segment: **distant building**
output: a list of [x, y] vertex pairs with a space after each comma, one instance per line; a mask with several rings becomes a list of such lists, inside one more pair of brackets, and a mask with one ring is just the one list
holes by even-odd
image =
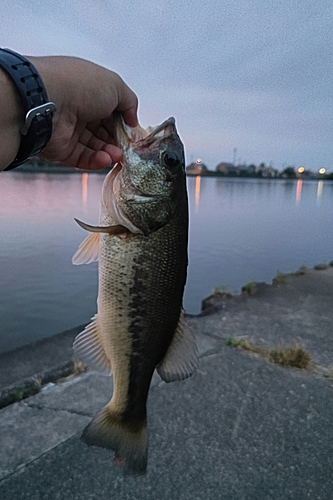
[[252, 164], [247, 167], [247, 172], [249, 176], [254, 176], [256, 171], [256, 166], [253, 164]]
[[186, 174], [191, 175], [205, 175], [208, 171], [208, 167], [204, 164], [200, 158], [195, 161], [197, 162], [193, 162], [188, 166], [186, 168]]
[[216, 167], [216, 171], [224, 175], [237, 175], [236, 170], [236, 166], [235, 168], [234, 164], [225, 162], [220, 162]]
[[282, 170], [281, 177], [286, 179], [287, 178], [296, 178], [296, 173], [294, 167], [290, 166]]
[[263, 163], [260, 164], [260, 165], [256, 167], [255, 172], [256, 176], [266, 178], [273, 178], [278, 177], [279, 172], [271, 166], [267, 166]]
[[272, 167], [270, 166], [268, 167], [266, 167], [262, 172], [262, 177], [268, 177], [272, 178], [273, 177], [277, 177], [278, 173], [278, 171]]

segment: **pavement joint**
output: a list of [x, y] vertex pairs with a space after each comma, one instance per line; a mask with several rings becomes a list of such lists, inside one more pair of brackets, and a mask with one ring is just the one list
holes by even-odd
[[226, 338], [206, 332], [207, 331], [203, 331], [199, 333], [201, 333], [201, 334], [217, 340], [224, 342], [226, 341]]
[[91, 414], [84, 412], [77, 411], [66, 408], [56, 408], [49, 406], [45, 405], [41, 405], [34, 403], [29, 403], [25, 401], [22, 401], [22, 404], [30, 408], [41, 410], [48, 410], [58, 412], [64, 412], [75, 415], [87, 417], [91, 418]]

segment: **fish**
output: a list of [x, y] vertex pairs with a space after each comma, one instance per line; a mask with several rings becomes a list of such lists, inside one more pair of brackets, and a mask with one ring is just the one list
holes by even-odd
[[147, 130], [140, 127], [131, 130], [118, 115], [114, 118], [118, 145], [123, 149], [123, 159], [115, 165], [105, 177], [102, 188], [99, 223], [95, 227], [77, 220], [80, 226], [91, 233], [79, 247], [72, 260], [77, 265], [98, 261], [98, 287], [97, 312], [92, 321], [76, 338], [73, 345], [75, 355], [91, 369], [113, 376], [113, 393], [110, 401], [83, 431], [82, 440], [89, 445], [112, 449], [114, 453], [114, 463], [131, 474], [146, 474], [148, 458], [147, 399], [152, 376], [155, 370], [165, 382], [184, 380], [193, 374], [198, 364], [198, 351], [193, 331], [188, 324], [183, 306], [183, 297], [188, 265], [188, 201], [186, 185], [184, 148], [176, 128], [175, 119], [171, 117], [158, 126]]

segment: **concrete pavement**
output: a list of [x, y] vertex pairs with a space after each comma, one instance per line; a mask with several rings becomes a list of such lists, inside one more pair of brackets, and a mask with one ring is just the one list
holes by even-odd
[[[148, 403], [149, 450], [148, 471], [145, 477], [126, 476], [112, 465], [112, 452], [84, 445], [79, 438], [81, 431], [108, 400], [112, 392], [112, 379], [88, 372], [68, 377], [57, 383], [46, 383], [39, 393], [0, 410], [0, 499], [45, 499], [195, 499], [257, 500], [266, 499], [333, 499], [333, 393], [332, 389], [333, 319], [333, 267], [322, 270], [306, 270], [305, 274], [285, 277], [277, 286], [258, 285], [254, 295], [229, 298], [218, 296], [211, 301], [212, 308], [205, 314], [189, 319], [195, 330], [200, 350], [200, 365], [196, 375], [184, 382], [165, 384], [155, 374]], [[258, 346], [271, 347], [299, 342], [311, 356], [312, 364], [309, 371], [281, 367], [256, 354], [227, 346], [225, 340], [231, 338], [244, 338]], [[57, 369], [57, 356], [45, 356], [46, 362], [39, 373], [34, 363], [43, 347], [37, 344], [25, 357], [24, 379]], [[60, 365], [71, 361], [70, 341], [75, 332], [66, 332], [66, 340], [55, 339], [57, 345], [64, 341]], [[0, 383], [5, 377], [0, 357]], [[9, 379], [11, 387], [15, 387], [14, 375]]]

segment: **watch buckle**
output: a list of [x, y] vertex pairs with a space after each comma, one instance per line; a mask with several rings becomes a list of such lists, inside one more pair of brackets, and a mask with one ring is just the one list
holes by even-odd
[[25, 136], [26, 135], [27, 135], [31, 124], [34, 118], [41, 115], [46, 115], [50, 113], [53, 115], [56, 111], [56, 107], [54, 103], [53, 102], [49, 102], [31, 109], [27, 112], [25, 119], [25, 122], [21, 130], [21, 134]]

